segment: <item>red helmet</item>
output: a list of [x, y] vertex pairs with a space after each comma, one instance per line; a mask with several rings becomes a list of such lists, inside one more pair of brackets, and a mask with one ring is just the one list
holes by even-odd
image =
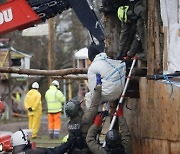
[[0, 103], [0, 115], [4, 112], [5, 108], [5, 106], [3, 102], [1, 100]]

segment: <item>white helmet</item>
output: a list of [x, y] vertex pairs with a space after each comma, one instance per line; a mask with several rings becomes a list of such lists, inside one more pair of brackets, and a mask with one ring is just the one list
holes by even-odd
[[57, 86], [59, 89], [59, 82], [57, 80], [53, 80], [55, 81], [52, 81], [52, 85]]
[[20, 130], [16, 132], [12, 135], [12, 137], [11, 138], [13, 147], [21, 145], [27, 145], [28, 143], [28, 133], [26, 131]]
[[23, 152], [24, 150], [29, 148], [31, 147], [29, 137], [27, 136], [29, 136], [27, 131], [23, 130], [20, 129], [20, 130], [14, 133], [11, 137], [11, 138], [13, 149], [12, 153], [14, 154]]
[[39, 89], [39, 84], [36, 82], [35, 81], [32, 85], [32, 88]]

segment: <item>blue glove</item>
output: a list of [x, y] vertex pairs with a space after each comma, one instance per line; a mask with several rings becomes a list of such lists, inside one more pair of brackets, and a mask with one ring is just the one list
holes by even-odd
[[96, 81], [97, 85], [99, 84], [102, 84], [101, 77], [101, 75], [100, 74], [96, 74], [96, 78], [97, 82]]

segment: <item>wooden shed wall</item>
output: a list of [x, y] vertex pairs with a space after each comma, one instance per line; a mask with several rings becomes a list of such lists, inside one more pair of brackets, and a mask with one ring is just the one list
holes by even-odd
[[[160, 81], [147, 81], [146, 78], [140, 78], [140, 99], [131, 99], [127, 102], [127, 106], [133, 110], [125, 109], [125, 116], [127, 119], [130, 130], [132, 134], [133, 140], [133, 154], [180, 154], [180, 96], [179, 91], [180, 93], [180, 88]], [[151, 97], [149, 94], [149, 90], [152, 90]]]

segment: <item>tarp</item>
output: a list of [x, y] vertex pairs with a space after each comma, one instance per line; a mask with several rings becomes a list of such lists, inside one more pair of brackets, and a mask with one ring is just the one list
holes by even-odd
[[168, 66], [168, 70], [164, 70], [167, 71], [169, 73], [173, 73], [176, 71], [180, 71], [180, 33], [178, 36], [178, 31], [180, 31], [180, 9], [178, 9], [178, 8], [180, 1], [176, 0], [160, 0], [161, 8], [161, 15], [163, 22], [163, 26], [166, 26], [168, 29], [168, 42], [167, 46], [168, 48], [168, 62], [167, 60]]

